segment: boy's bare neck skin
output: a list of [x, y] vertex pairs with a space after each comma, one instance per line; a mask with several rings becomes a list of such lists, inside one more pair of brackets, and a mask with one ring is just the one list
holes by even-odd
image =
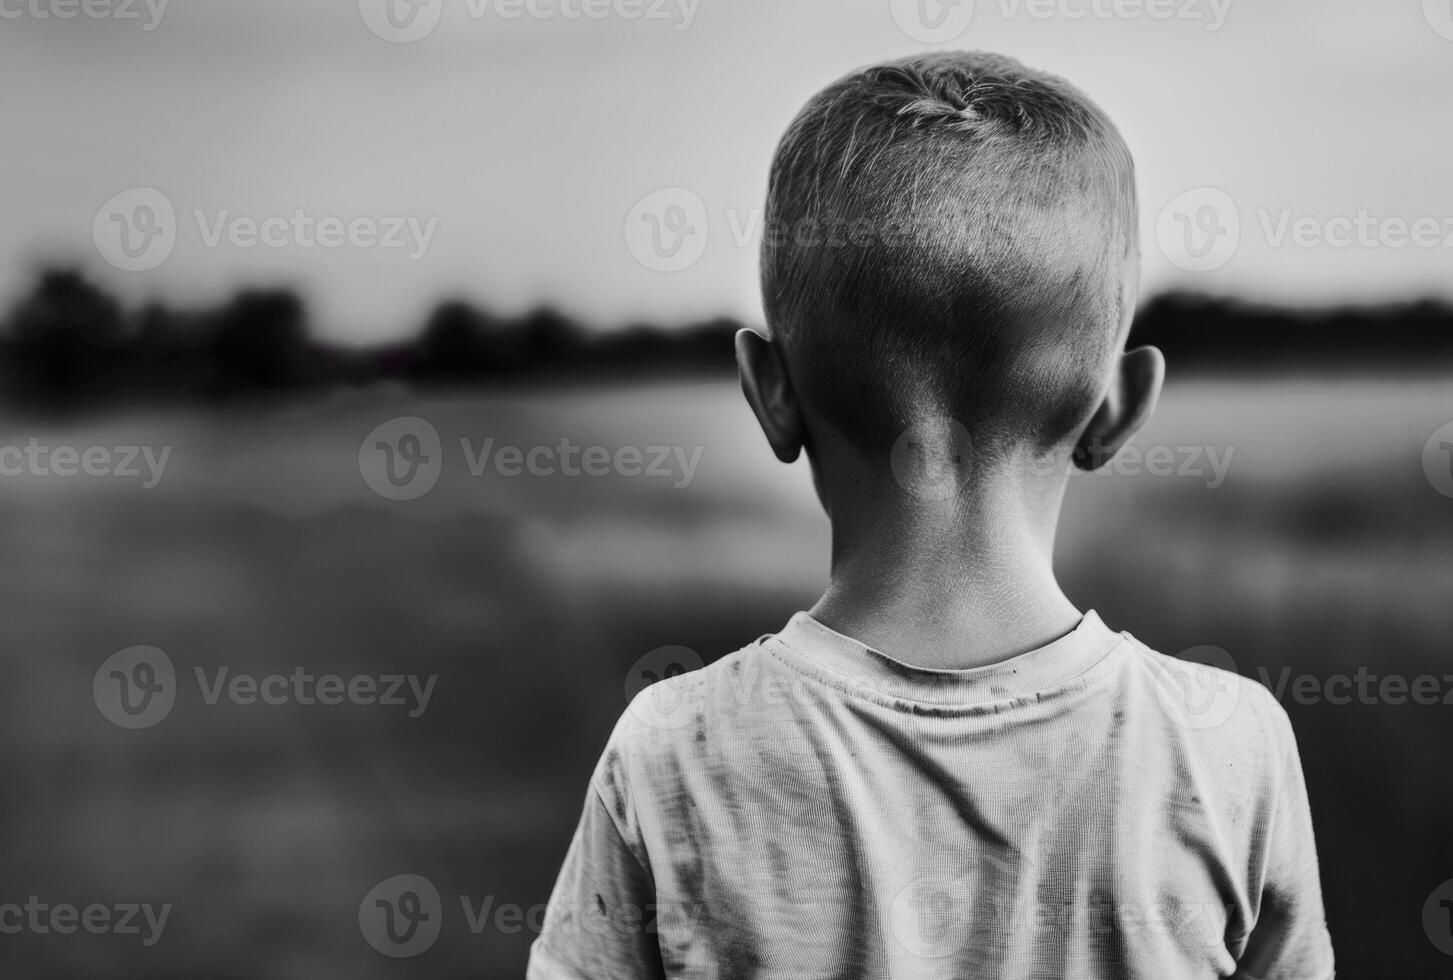
[[1072, 631], [1083, 616], [1062, 591], [1052, 571], [1052, 544], [1063, 484], [1040, 477], [980, 479], [978, 483], [954, 488], [941, 499], [923, 499], [907, 492], [892, 473], [840, 472], [855, 463], [834, 461], [820, 475], [820, 487], [833, 524], [832, 584], [810, 612], [826, 625], [906, 664], [931, 669], [964, 669], [1000, 662], [1042, 646]]
[[[1142, 346], [1116, 356], [1101, 400], [1074, 439], [1073, 451], [1063, 446], [1064, 471], [1046, 459], [1000, 458], [990, 464], [956, 442], [952, 431], [930, 425], [907, 455], [925, 462], [926, 487], [881, 457], [868, 461], [796, 391], [785, 358], [769, 339], [744, 329], [735, 338], [744, 394], [778, 460], [791, 463], [807, 449], [819, 495], [833, 525], [832, 581], [812, 612], [825, 624], [903, 662], [927, 668], [962, 669], [1002, 661], [1042, 646], [1071, 631], [1082, 617], [1057, 584], [1052, 569], [1053, 540], [1070, 461], [1083, 470], [1104, 466], [1153, 412], [1164, 376], [1164, 359], [1156, 348]], [[1121, 335], [1129, 325], [1129, 302]]]

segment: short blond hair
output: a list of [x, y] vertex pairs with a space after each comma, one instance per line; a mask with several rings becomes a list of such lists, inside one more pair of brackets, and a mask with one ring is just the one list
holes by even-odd
[[928, 410], [960, 420], [980, 440], [1011, 438], [1049, 446], [1069, 436], [1095, 407], [1111, 353], [1123, 340], [1126, 263], [1138, 254], [1134, 166], [1126, 144], [1108, 116], [1070, 84], [997, 54], [942, 51], [852, 72], [814, 97], [791, 124], [774, 158], [764, 228], [762, 279], [769, 328], [782, 343], [799, 386], [854, 437], [878, 445]]

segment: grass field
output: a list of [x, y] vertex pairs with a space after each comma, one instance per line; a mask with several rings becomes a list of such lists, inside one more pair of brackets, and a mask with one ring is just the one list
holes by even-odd
[[[170, 919], [153, 947], [136, 935], [0, 934], [5, 976], [87, 978], [520, 977], [531, 936], [529, 927], [471, 929], [458, 897], [530, 910], [546, 899], [599, 748], [623, 705], [630, 666], [650, 649], [680, 643], [711, 660], [776, 627], [822, 588], [827, 538], [803, 469], [775, 466], [729, 382], [420, 399], [395, 389], [358, 392], [288, 410], [111, 418], [70, 425], [0, 424], [0, 445], [172, 446], [167, 470], [155, 489], [123, 477], [7, 477], [0, 481], [0, 708], [0, 902], [171, 904]], [[1380, 676], [1453, 673], [1453, 502], [1434, 491], [1419, 462], [1427, 438], [1453, 415], [1446, 378], [1377, 381], [1192, 382], [1173, 387], [1141, 447], [1167, 446], [1180, 470], [1199, 464], [1203, 476], [1107, 475], [1075, 480], [1062, 531], [1060, 570], [1073, 598], [1169, 653], [1208, 643], [1225, 649], [1248, 676], [1353, 674], [1361, 665]], [[1422, 907], [1433, 887], [1453, 876], [1453, 781], [1448, 774], [1453, 706], [1299, 703], [1285, 699], [1303, 749], [1342, 976], [1407, 978], [1445, 976], [1450, 963], [1423, 934]], [[664, 478], [471, 476], [459, 438], [517, 445], [702, 446], [701, 466], [685, 489]], [[362, 704], [208, 704], [193, 676], [225, 666], [236, 672], [438, 675], [426, 712]], [[358, 927], [359, 902], [378, 881], [404, 872], [428, 876], [445, 898], [439, 942], [418, 960], [390, 960], [367, 946]], [[447, 455], [437, 487], [419, 500], [389, 502], [364, 485], [357, 458], [365, 434], [395, 416], [422, 416], [437, 426]], [[92, 675], [111, 653], [140, 643], [165, 649], [178, 668], [176, 707], [158, 726], [130, 732], [107, 722], [92, 699]], [[1219, 485], [1191, 453], [1208, 447], [1231, 463]]]

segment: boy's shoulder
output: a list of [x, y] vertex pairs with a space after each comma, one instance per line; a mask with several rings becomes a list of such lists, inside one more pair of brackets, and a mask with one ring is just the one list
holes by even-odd
[[722, 714], [736, 714], [758, 702], [766, 688], [783, 687], [764, 674], [777, 674], [781, 665], [765, 647], [773, 634], [768, 634], [704, 667], [656, 682], [640, 692], [630, 701], [612, 739], [625, 739], [637, 745], [670, 743], [681, 733], [692, 734], [713, 723], [720, 724]]
[[[827, 699], [852, 698], [849, 689], [835, 689], [796, 669], [774, 646], [775, 634], [768, 634], [704, 667], [649, 686], [634, 697], [615, 728], [608, 753], [618, 765], [633, 757], [646, 764], [654, 757], [712, 754], [719, 763], [735, 746], [753, 750], [801, 724], [802, 707]], [[1240, 674], [1230, 653], [1212, 646], [1193, 647], [1176, 657], [1161, 653], [1124, 631], [1110, 655], [1119, 658], [1107, 695], [1120, 706], [1133, 707], [1141, 722], [1188, 748], [1247, 762], [1259, 757], [1273, 773], [1297, 751], [1291, 724], [1284, 708], [1264, 685]]]
[[785, 689], [783, 665], [763, 647], [768, 635], [697, 670], [660, 680], [636, 694], [619, 719], [596, 768], [592, 783], [620, 820], [626, 817], [622, 801], [632, 801], [638, 789], [657, 784], [668, 772], [678, 775], [710, 758], [715, 765], [728, 764], [746, 743], [762, 743], [781, 737], [776, 718], [749, 719], [744, 716], [766, 705], [781, 713], [784, 721], [791, 712], [791, 692], [763, 700], [763, 691]]
[[1154, 697], [1154, 703], [1167, 727], [1182, 734], [1188, 741], [1222, 746], [1227, 753], [1239, 748], [1278, 764], [1297, 751], [1290, 718], [1282, 705], [1266, 686], [1239, 673], [1239, 665], [1228, 651], [1212, 645], [1193, 647], [1174, 657], [1157, 651], [1130, 634], [1122, 633], [1132, 666], [1133, 681]]

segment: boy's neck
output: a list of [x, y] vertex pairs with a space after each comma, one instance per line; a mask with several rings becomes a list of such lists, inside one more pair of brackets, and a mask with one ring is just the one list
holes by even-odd
[[1027, 504], [1025, 498], [1007, 494], [997, 503], [983, 498], [970, 507], [927, 506], [862, 514], [834, 513], [832, 582], [810, 613], [824, 624], [902, 662], [929, 669], [964, 669], [999, 662], [1038, 648], [1072, 631], [1083, 616], [1060, 589], [1052, 570], [1052, 546], [1058, 497]]

